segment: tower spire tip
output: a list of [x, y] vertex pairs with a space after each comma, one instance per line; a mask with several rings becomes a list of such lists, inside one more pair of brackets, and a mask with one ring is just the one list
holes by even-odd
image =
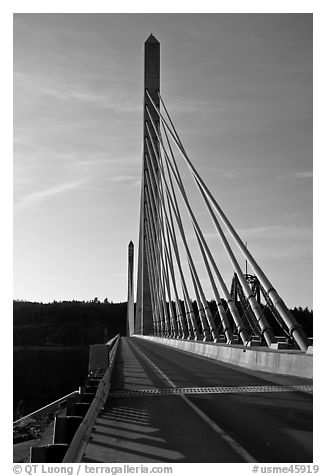
[[147, 39], [145, 43], [159, 43], [159, 42], [153, 34], [151, 33], [149, 37]]

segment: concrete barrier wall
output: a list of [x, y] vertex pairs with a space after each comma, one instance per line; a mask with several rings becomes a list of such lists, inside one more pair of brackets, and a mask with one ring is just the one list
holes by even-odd
[[140, 338], [166, 345], [188, 352], [203, 356], [223, 362], [235, 365], [249, 369], [275, 373], [309, 378], [313, 378], [313, 356], [298, 350], [274, 350], [256, 347], [256, 348], [199, 342], [168, 338], [164, 338], [153, 336], [148, 336], [134, 335], [133, 337]]

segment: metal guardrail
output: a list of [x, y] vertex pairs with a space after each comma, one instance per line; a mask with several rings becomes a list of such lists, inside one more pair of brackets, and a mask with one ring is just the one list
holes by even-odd
[[[52, 410], [57, 406], [58, 406], [65, 401], [68, 400], [73, 397], [80, 393], [80, 391], [76, 390], [45, 406], [19, 419], [13, 422], [13, 426], [15, 427], [19, 425], [21, 423], [26, 420], [32, 419], [37, 416], [38, 417], [42, 416], [45, 413]], [[118, 334], [107, 342], [106, 345], [108, 345], [110, 350], [119, 336], [119, 334]]]
[[76, 390], [45, 406], [19, 419], [13, 422], [13, 424], [14, 428], [22, 423], [22, 422], [27, 421], [36, 417], [39, 417], [48, 412], [54, 409], [60, 405], [62, 403], [79, 394], [79, 390]]
[[115, 341], [120, 338], [120, 334], [118, 334], [115, 336], [106, 343], [106, 345], [110, 346], [108, 347], [110, 348], [114, 345]]
[[120, 336], [119, 334], [106, 343], [110, 346], [109, 365], [105, 372], [105, 373], [98, 386], [98, 388], [94, 398], [85, 416], [77, 430], [73, 438], [62, 462], [65, 463], [71, 463], [80, 462], [84, 448], [86, 445], [96, 419], [100, 411], [105, 403], [110, 389], [111, 381], [110, 383]]

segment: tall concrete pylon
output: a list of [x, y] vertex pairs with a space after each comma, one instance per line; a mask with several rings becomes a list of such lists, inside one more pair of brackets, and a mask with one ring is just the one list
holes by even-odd
[[127, 336], [130, 336], [134, 334], [134, 286], [133, 271], [134, 265], [133, 267], [134, 259], [134, 246], [131, 240], [128, 247], [128, 289], [127, 312]]
[[[143, 160], [141, 190], [140, 225], [139, 230], [138, 264], [137, 285], [137, 298], [135, 322], [135, 334], [147, 335], [153, 333], [153, 317], [149, 281], [146, 245], [145, 216], [146, 201], [145, 192], [145, 188], [147, 187], [148, 175], [146, 160], [147, 149], [146, 140], [150, 142], [150, 138], [148, 132], [146, 124], [147, 123], [154, 139], [154, 146], [157, 152], [159, 151], [159, 142], [155, 135], [154, 129], [152, 125], [146, 108], [148, 108], [157, 128], [159, 128], [160, 119], [158, 114], [146, 94], [146, 89], [159, 110], [160, 69], [160, 44], [155, 37], [151, 34], [145, 43], [144, 60], [144, 105], [143, 146]], [[155, 159], [155, 172], [158, 173], [158, 167]], [[155, 157], [154, 151], [152, 154]]]

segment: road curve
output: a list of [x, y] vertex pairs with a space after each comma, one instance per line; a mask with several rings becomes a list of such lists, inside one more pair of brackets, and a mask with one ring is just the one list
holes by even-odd
[[310, 380], [249, 371], [177, 350], [163, 345], [136, 338], [121, 338], [109, 397], [104, 409], [97, 419], [90, 439], [85, 449], [82, 462], [117, 463], [192, 463], [222, 463], [253, 462], [308, 463], [313, 461], [312, 422], [312, 395], [309, 391]]

